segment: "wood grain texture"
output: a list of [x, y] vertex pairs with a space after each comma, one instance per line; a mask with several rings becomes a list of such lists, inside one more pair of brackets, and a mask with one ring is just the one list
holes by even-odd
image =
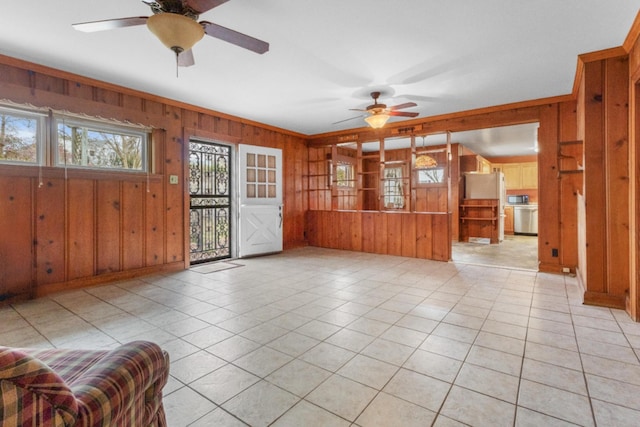
[[448, 261], [451, 255], [450, 228], [450, 215], [437, 213], [380, 212], [362, 211], [317, 211], [307, 211], [307, 235], [311, 246], [351, 250], [388, 255], [406, 256], [444, 261]]
[[23, 298], [29, 297], [33, 293], [32, 267], [33, 245], [34, 238], [32, 230], [31, 216], [33, 209], [31, 194], [32, 180], [18, 177], [0, 177], [0, 233], [3, 237], [0, 244], [0, 297], [5, 304]]

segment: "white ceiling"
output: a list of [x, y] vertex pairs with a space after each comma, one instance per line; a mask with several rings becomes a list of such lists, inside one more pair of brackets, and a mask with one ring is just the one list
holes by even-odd
[[269, 42], [271, 50], [262, 56], [207, 36], [193, 48], [196, 65], [176, 73], [173, 53], [166, 48], [143, 26], [86, 34], [72, 29], [71, 23], [152, 14], [148, 6], [137, 0], [70, 0], [60, 1], [22, 0], [5, 3], [0, 18], [0, 53], [308, 135], [364, 126], [361, 118], [332, 124], [359, 115], [348, 108], [362, 108], [371, 103], [369, 92], [382, 90], [381, 101], [389, 105], [415, 101], [421, 117], [566, 94], [572, 91], [577, 55], [622, 45], [640, 6], [640, 0], [482, 0], [323, 0], [231, 0], [199, 17]]

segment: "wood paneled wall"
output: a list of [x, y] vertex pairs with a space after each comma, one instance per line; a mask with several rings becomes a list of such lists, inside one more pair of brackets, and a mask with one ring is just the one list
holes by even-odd
[[428, 259], [443, 261], [448, 261], [451, 251], [450, 228], [451, 219], [449, 214], [443, 213], [376, 212], [368, 211], [307, 211], [307, 225], [310, 245], [328, 248]]
[[624, 308], [630, 285], [630, 260], [628, 256], [630, 251], [629, 216], [630, 203], [629, 170], [629, 145], [628, 140], [629, 124], [629, 74], [628, 55], [585, 62], [578, 104], [579, 117], [578, 138], [584, 140], [584, 197], [586, 206], [584, 231], [587, 244], [585, 262], [579, 266], [580, 276], [585, 287], [585, 302], [595, 304]]
[[[629, 295], [626, 308], [634, 320], [640, 321], [640, 147], [640, 39], [638, 35], [639, 31], [635, 32], [636, 39], [630, 40], [629, 67], [630, 78], [629, 82], [630, 92], [629, 133], [630, 149], [629, 158], [630, 178], [629, 182], [630, 188], [630, 254], [629, 258], [630, 262], [630, 284]], [[640, 30], [640, 23], [636, 18], [636, 30]]]
[[[539, 202], [541, 206], [539, 234], [539, 267], [540, 271], [561, 273], [563, 268], [575, 269], [577, 262], [577, 241], [575, 237], [563, 235], [564, 220], [569, 228], [575, 228], [577, 221], [571, 212], [575, 212], [577, 189], [573, 187], [574, 181], [562, 192], [563, 185], [558, 173], [558, 147], [561, 140], [571, 135], [576, 122], [575, 101], [542, 103], [538, 105], [498, 109], [488, 112], [469, 113], [451, 118], [429, 118], [419, 121], [420, 133], [437, 133], [447, 131], [452, 132], [536, 122], [540, 124], [538, 141], [540, 152], [538, 157], [540, 181], [538, 192]], [[311, 138], [310, 147], [322, 146], [339, 142], [340, 133]], [[372, 138], [370, 130], [362, 130], [358, 135], [358, 139], [367, 140]], [[393, 128], [377, 132], [378, 137], [393, 137]], [[453, 150], [453, 154], [464, 154], [462, 149]], [[457, 200], [461, 195], [452, 193], [452, 200]], [[452, 165], [459, 165], [457, 157]], [[558, 256], [554, 256], [553, 249], [557, 249]], [[456, 191], [460, 185], [451, 187]], [[574, 134], [570, 139], [576, 139]]]
[[[156, 129], [153, 133], [153, 174], [120, 173], [46, 167], [0, 165], [0, 295], [4, 303], [51, 292], [169, 269], [185, 269], [188, 265], [188, 166], [185, 160], [189, 137], [194, 136], [231, 143], [243, 143], [283, 149], [284, 207], [284, 248], [305, 244], [305, 211], [307, 207], [306, 179], [308, 164], [306, 141], [303, 136], [214, 112], [6, 57], [0, 55], [0, 99], [84, 115], [138, 123]], [[168, 175], [178, 175], [180, 185], [169, 185]]]

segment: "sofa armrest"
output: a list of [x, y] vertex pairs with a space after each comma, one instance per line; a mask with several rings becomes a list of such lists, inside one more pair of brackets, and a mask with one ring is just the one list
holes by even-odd
[[29, 425], [34, 422], [38, 425], [60, 425], [71, 426], [75, 424], [78, 413], [78, 407], [74, 396], [69, 387], [61, 377], [41, 361], [20, 350], [6, 347], [0, 347], [0, 420], [2, 425]]
[[71, 386], [78, 404], [79, 419], [84, 426], [134, 425], [142, 426], [151, 421], [161, 406], [162, 390], [168, 379], [169, 367], [167, 354], [154, 343], [142, 341], [136, 341], [121, 346], [106, 355], [74, 381]]

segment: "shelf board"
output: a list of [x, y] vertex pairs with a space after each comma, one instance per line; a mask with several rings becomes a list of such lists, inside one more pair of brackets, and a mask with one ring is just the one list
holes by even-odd
[[499, 218], [495, 217], [483, 218], [465, 217], [461, 217], [459, 218], [463, 220], [480, 221], [495, 221]]
[[583, 144], [583, 141], [581, 140], [578, 140], [574, 141], [562, 141], [558, 142], [559, 147], [560, 146], [569, 145], [579, 145]]

